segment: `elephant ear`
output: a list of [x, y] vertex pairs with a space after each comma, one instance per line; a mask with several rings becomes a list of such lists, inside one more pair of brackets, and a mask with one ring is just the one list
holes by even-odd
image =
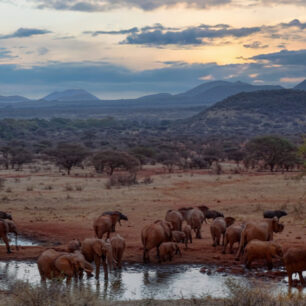
[[93, 248], [95, 254], [96, 254], [100, 257], [102, 256], [103, 252], [103, 247], [102, 243], [104, 242], [98, 240], [96, 241], [95, 241], [92, 248]]
[[71, 258], [68, 258], [70, 257], [66, 255], [62, 255], [57, 258], [54, 263], [55, 268], [61, 273], [65, 274], [66, 275], [72, 275], [74, 271], [74, 266], [73, 266]]

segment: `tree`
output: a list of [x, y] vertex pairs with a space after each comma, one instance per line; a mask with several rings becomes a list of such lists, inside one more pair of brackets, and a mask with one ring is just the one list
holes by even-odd
[[140, 167], [140, 163], [138, 159], [125, 152], [113, 151], [104, 151], [97, 153], [93, 156], [92, 161], [93, 166], [94, 166], [96, 171], [100, 173], [107, 172], [107, 174], [111, 176], [116, 169], [123, 169], [130, 172], [136, 172]]
[[288, 161], [292, 161], [294, 157], [296, 157], [295, 153], [296, 149], [294, 145], [293, 145], [286, 139], [275, 136], [263, 136], [252, 139], [246, 145], [246, 149], [247, 159], [250, 160], [257, 161], [255, 162], [263, 161], [265, 165], [269, 167], [272, 173], [276, 165], [283, 166], [284, 162], [288, 163]]
[[46, 152], [55, 162], [58, 166], [62, 167], [67, 170], [67, 174], [70, 175], [71, 169], [76, 166], [81, 166], [83, 161], [88, 154], [90, 154], [86, 150], [85, 148], [78, 144], [64, 143], [59, 143], [55, 149]]

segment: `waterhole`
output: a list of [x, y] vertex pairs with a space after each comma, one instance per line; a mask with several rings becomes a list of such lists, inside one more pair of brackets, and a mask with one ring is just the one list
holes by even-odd
[[[235, 275], [216, 272], [213, 267], [208, 267], [211, 274], [200, 273], [200, 269], [204, 265], [176, 265], [148, 266], [136, 265], [127, 265], [120, 271], [110, 273], [108, 281], [104, 281], [103, 272], [102, 270], [99, 282], [94, 278], [87, 279], [85, 276], [82, 280], [72, 282], [71, 286], [74, 288], [83, 287], [98, 293], [103, 299], [122, 300], [157, 299], [161, 300], [166, 299], [195, 298], [199, 298], [209, 296], [216, 298], [220, 298], [228, 296], [229, 292], [225, 282], [230, 279], [244, 285], [250, 285], [253, 287], [266, 287], [273, 290], [275, 294], [288, 291], [288, 285], [285, 277], [282, 281], [267, 279], [257, 279], [251, 276]], [[30, 262], [10, 261], [8, 262], [0, 262], [0, 289], [4, 290], [8, 289], [10, 283], [20, 280], [28, 282], [33, 285], [40, 284], [40, 276], [35, 262]]]

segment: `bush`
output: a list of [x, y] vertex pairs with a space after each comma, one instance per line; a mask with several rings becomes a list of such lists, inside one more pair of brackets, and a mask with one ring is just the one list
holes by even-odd
[[121, 175], [114, 175], [109, 178], [106, 184], [106, 188], [109, 189], [113, 186], [129, 186], [133, 185], [138, 184], [137, 177], [136, 179], [136, 174], [132, 173], [131, 174]]

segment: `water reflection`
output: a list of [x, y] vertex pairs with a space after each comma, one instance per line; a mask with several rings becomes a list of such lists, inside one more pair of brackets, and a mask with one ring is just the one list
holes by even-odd
[[[235, 280], [243, 284], [250, 284], [253, 286], [272, 286], [273, 292], [277, 293], [282, 292], [287, 292], [288, 288], [287, 283], [268, 280], [264, 281], [260, 281], [243, 276], [229, 275], [214, 273], [210, 275], [199, 273], [200, 265], [173, 265], [153, 266], [131, 265], [123, 267], [122, 271], [115, 271], [110, 274], [108, 282], [104, 281], [103, 272], [99, 282], [93, 278], [88, 279], [85, 277], [78, 281], [73, 281], [71, 285], [71, 290], [76, 290], [83, 288], [96, 292], [103, 299], [121, 300], [156, 299], [171, 299], [199, 297], [209, 296], [214, 297], [225, 297], [229, 294], [225, 283], [227, 279]], [[23, 262], [12, 261], [8, 262], [0, 262], [0, 289], [8, 289], [7, 279], [13, 283], [17, 280], [27, 281], [34, 285], [40, 283], [40, 276], [35, 262]], [[306, 293], [306, 287], [303, 292]]]
[[[18, 245], [19, 246], [37, 246], [41, 244], [39, 242], [21, 235], [18, 235], [18, 241], [17, 239]], [[10, 241], [10, 245], [14, 246], [15, 244], [15, 235], [11, 233], [7, 235]], [[0, 241], [0, 245], [4, 245], [4, 243], [1, 238]]]

